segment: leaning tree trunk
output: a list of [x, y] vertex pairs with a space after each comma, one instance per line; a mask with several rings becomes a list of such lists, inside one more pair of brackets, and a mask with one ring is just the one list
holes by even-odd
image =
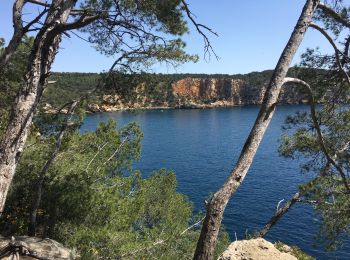
[[281, 55], [265, 93], [262, 105], [253, 127], [247, 139], [236, 164], [229, 176], [223, 185], [213, 196], [207, 207], [207, 211], [195, 252], [194, 259], [201, 259], [205, 260], [212, 259], [219, 231], [225, 208], [230, 198], [240, 185], [244, 179], [252, 162], [260, 143], [273, 115], [284, 79], [286, 75], [291, 62], [297, 50], [312, 19], [313, 14], [317, 7], [319, 0], [307, 0], [297, 23], [288, 42]]
[[24, 77], [23, 84], [17, 96], [10, 118], [9, 123], [0, 144], [0, 215], [3, 211], [8, 191], [14, 175], [17, 164], [24, 147], [32, 121], [33, 116], [43, 92], [44, 86], [47, 80], [48, 75], [55, 56], [58, 50], [61, 39], [61, 32], [57, 29], [60, 24], [65, 23], [72, 8], [75, 4], [77, 0], [53, 0], [43, 26], [36, 37], [34, 43], [28, 63], [27, 71]]
[[5, 49], [0, 55], [0, 71], [2, 70], [11, 58], [15, 52], [18, 46], [21, 42], [24, 32], [22, 22], [22, 11], [24, 4], [24, 0], [16, 0], [13, 6], [13, 22], [14, 32], [13, 36], [8, 45]]

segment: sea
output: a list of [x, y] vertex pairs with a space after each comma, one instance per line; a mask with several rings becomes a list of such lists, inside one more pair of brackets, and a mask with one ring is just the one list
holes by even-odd
[[[259, 110], [259, 106], [236, 106], [238, 107], [207, 109], [174, 109], [109, 112], [92, 114], [87, 116], [80, 131], [93, 131], [97, 126], [99, 122], [106, 122], [111, 118], [116, 120], [119, 128], [129, 122], [138, 122], [144, 134], [141, 159], [134, 164], [134, 169], [140, 169], [144, 178], [161, 168], [169, 169], [176, 173], [178, 184], [178, 191], [185, 194], [193, 204], [195, 212], [204, 211], [204, 201], [222, 185], [239, 156], [240, 152], [254, 122]], [[279, 105], [277, 109], [263, 139], [246, 178], [228, 204], [224, 216], [223, 223], [230, 236], [231, 240], [243, 239], [257, 230], [261, 229], [274, 213], [279, 202], [283, 205], [297, 190], [299, 185], [311, 178], [311, 174], [302, 173], [300, 166], [304, 158], [292, 159], [279, 156], [278, 147], [286, 116], [299, 112], [308, 111], [308, 105]], [[345, 240], [342, 247], [335, 251], [326, 251], [322, 243], [316, 237], [319, 230], [320, 221], [317, 213], [311, 205], [297, 203], [290, 210], [270, 231], [265, 238], [271, 241], [281, 241], [289, 245], [296, 245], [310, 255], [318, 259], [350, 259], [350, 240]]]

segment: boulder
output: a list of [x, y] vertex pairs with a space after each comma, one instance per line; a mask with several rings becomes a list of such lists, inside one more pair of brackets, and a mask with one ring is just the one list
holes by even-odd
[[45, 239], [34, 237], [22, 236], [7, 238], [0, 236], [0, 259], [8, 260], [17, 259], [27, 259], [29, 260], [40, 259], [61, 260], [76, 259], [71, 251], [63, 246], [63, 245], [53, 240], [46, 238]]
[[223, 253], [217, 260], [297, 260], [297, 258], [289, 253], [285, 252], [289, 250], [283, 250], [284, 252], [279, 251], [272, 243], [261, 238], [257, 238], [257, 239], [234, 241]]

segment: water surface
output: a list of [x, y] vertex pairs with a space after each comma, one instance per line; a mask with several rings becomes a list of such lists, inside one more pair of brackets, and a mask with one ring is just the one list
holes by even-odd
[[[164, 168], [170, 169], [176, 172], [178, 183], [178, 190], [187, 195], [194, 204], [196, 211], [203, 209], [203, 202], [211, 192], [215, 192], [225, 180], [238, 157], [243, 144], [253, 124], [259, 109], [257, 106], [195, 110], [156, 110], [131, 112], [119, 112], [94, 114], [87, 117], [82, 127], [82, 131], [93, 131], [99, 122], [106, 121], [110, 118], [117, 120], [119, 126], [135, 120], [140, 125], [144, 134], [141, 160], [135, 164], [135, 168], [142, 170], [143, 176], [147, 176], [157, 169]], [[283, 158], [278, 156], [278, 138], [282, 132], [281, 127], [286, 116], [297, 111], [307, 111], [307, 106], [279, 106], [266, 133], [247, 176], [240, 188], [233, 196], [226, 209], [223, 222], [233, 240], [236, 236], [240, 239], [244, 238], [245, 234], [260, 229], [275, 211], [277, 203], [283, 199], [287, 200], [297, 191], [297, 187], [310, 177], [300, 173], [299, 162]], [[298, 204], [289, 211], [268, 234], [265, 238], [276, 241], [280, 240], [291, 245], [296, 245], [306, 252], [318, 259], [350, 259], [350, 241], [346, 242], [343, 248], [335, 252], [325, 252], [314, 237], [317, 232], [317, 219], [311, 206]]]

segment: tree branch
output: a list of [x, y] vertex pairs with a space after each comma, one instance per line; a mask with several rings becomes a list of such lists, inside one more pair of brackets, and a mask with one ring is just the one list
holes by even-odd
[[332, 8], [329, 6], [323, 3], [319, 3], [318, 6], [318, 8], [324, 12], [329, 15], [335, 20], [340, 23], [344, 26], [348, 28], [350, 28], [350, 21], [343, 17]]
[[206, 57], [206, 55], [209, 55], [209, 60], [210, 58], [210, 53], [212, 52], [217, 60], [219, 59], [212, 46], [209, 39], [202, 29], [204, 29], [212, 34], [213, 34], [216, 36], [218, 36], [218, 34], [210, 28], [202, 24], [196, 22], [194, 18], [193, 19], [193, 15], [188, 6], [188, 5], [185, 0], [181, 0], [182, 3], [188, 18], [189, 18], [192, 23], [195, 27], [197, 31], [200, 35], [202, 35], [204, 42], [204, 57]]
[[95, 21], [101, 17], [100, 15], [87, 16], [86, 12], [85, 14], [82, 14], [80, 18], [73, 22], [69, 23], [60, 24], [58, 27], [58, 30], [62, 31], [60, 32], [67, 31], [77, 29], [84, 27], [89, 24]]
[[24, 34], [22, 16], [22, 12], [24, 4], [24, 0], [16, 0], [13, 5], [13, 22], [14, 32], [13, 36], [8, 45], [0, 56], [0, 71], [4, 69], [10, 59], [17, 49], [18, 46], [21, 42], [22, 38]]
[[40, 205], [42, 196], [42, 191], [44, 183], [44, 180], [49, 169], [52, 164], [55, 160], [61, 148], [64, 135], [67, 129], [75, 109], [78, 103], [78, 101], [74, 101], [71, 105], [67, 113], [67, 118], [59, 134], [56, 142], [55, 147], [48, 160], [47, 160], [40, 173], [39, 172], [39, 177], [38, 182], [36, 186], [36, 197], [31, 210], [30, 214], [30, 218], [28, 230], [28, 235], [31, 236], [35, 236], [36, 234], [37, 211]]
[[309, 84], [302, 80], [296, 78], [292, 78], [286, 77], [284, 80], [284, 84], [287, 83], [296, 83], [302, 85], [306, 88], [309, 95], [309, 100], [311, 116], [314, 126], [316, 130], [318, 142], [322, 151], [326, 158], [329, 163], [334, 166], [341, 176], [343, 182], [345, 187], [350, 194], [350, 187], [345, 173], [341, 167], [336, 163], [334, 159], [330, 156], [325, 144], [322, 132], [319, 124], [317, 118], [316, 114], [315, 103], [313, 95], [312, 90]]
[[[105, 12], [114, 13], [114, 11], [106, 10], [100, 10], [98, 11], [90, 9], [72, 9], [70, 13], [71, 16], [86, 14], [88, 12], [99, 12], [97, 13]], [[51, 7], [51, 4], [49, 3], [38, 0], [25, 0], [26, 2], [34, 4], [45, 7], [47, 7], [47, 8]]]
[[343, 58], [341, 62], [342, 66], [346, 65], [345, 64], [349, 59], [349, 55], [350, 39], [350, 35], [349, 35], [346, 40], [344, 46]]
[[284, 206], [280, 208], [278, 206], [275, 213], [271, 218], [265, 225], [263, 229], [258, 232], [255, 236], [256, 237], [264, 237], [269, 231], [279, 220], [284, 214], [288, 212], [288, 210], [296, 203], [294, 202], [298, 202], [301, 196], [299, 192], [296, 192], [292, 197]]
[[264, 95], [263, 101], [256, 119], [253, 125], [241, 151], [239, 157], [224, 183], [213, 195], [207, 207], [206, 217], [204, 221], [193, 259], [197, 260], [212, 259], [225, 209], [230, 199], [244, 180], [253, 161], [259, 146], [265, 133], [267, 128], [270, 123], [276, 108], [285, 76], [286, 77], [289, 67], [311, 21], [319, 0], [307, 0], [291, 35], [280, 56]]
[[344, 56], [339, 50], [333, 40], [324, 29], [313, 23], [311, 23], [310, 26], [311, 27], [319, 31], [329, 42], [332, 46], [335, 52], [335, 53], [337, 64], [339, 68], [343, 74], [345, 78], [350, 87], [350, 79], [347, 73], [343, 67], [340, 57], [340, 53], [341, 54]]
[[38, 13], [40, 14], [30, 22], [24, 27], [24, 31], [25, 33], [29, 31], [31, 26], [40, 21], [40, 20], [43, 16], [44, 14], [48, 12], [48, 10], [46, 7], [42, 12]]
[[98, 146], [98, 149], [94, 156], [92, 158], [87, 165], [85, 171], [86, 172], [88, 173], [88, 169], [98, 155], [108, 143], [109, 142], [105, 142], [102, 146]]
[[[129, 256], [133, 256], [139, 252], [151, 249], [156, 246], [159, 245], [166, 243], [170, 238], [169, 239], [161, 240], [163, 239], [158, 240], [150, 245], [150, 246], [145, 247], [126, 253], [122, 254], [121, 257], [122, 258]], [[195, 227], [199, 225], [204, 220], [205, 216], [202, 218], [197, 222], [187, 228], [177, 235], [176, 237], [184, 235], [186, 232]]]

